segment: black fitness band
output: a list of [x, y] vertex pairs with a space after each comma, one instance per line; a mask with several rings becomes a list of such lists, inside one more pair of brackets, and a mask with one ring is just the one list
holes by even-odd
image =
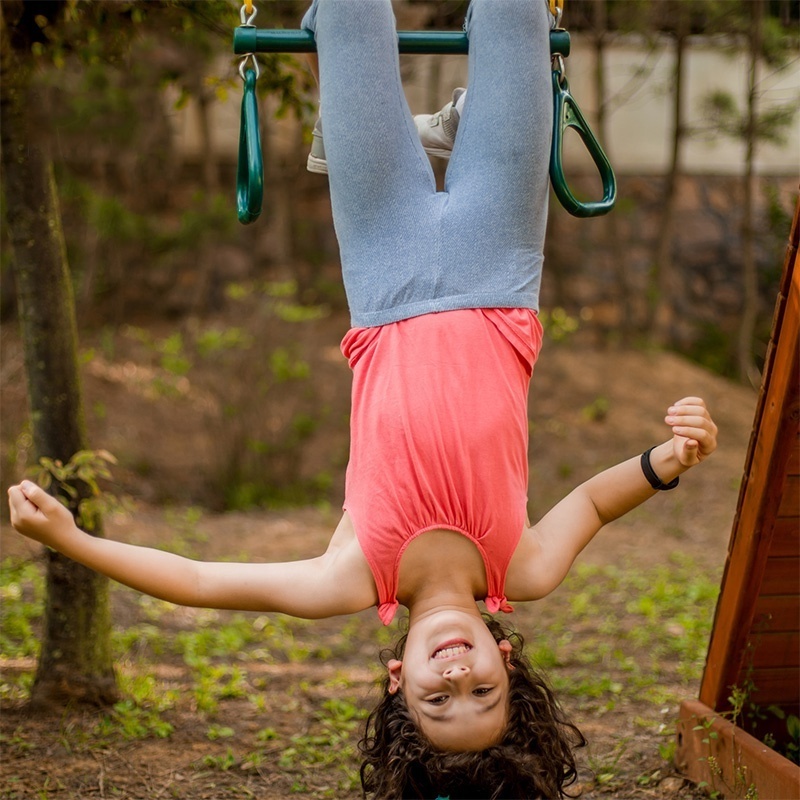
[[643, 473], [653, 489], [663, 491], [674, 489], [679, 483], [679, 477], [675, 477], [670, 483], [664, 484], [653, 469], [650, 460], [650, 454], [654, 447], [650, 448], [641, 455], [641, 466]]

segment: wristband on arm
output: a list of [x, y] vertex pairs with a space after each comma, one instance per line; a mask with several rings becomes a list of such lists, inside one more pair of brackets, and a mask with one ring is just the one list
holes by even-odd
[[654, 490], [667, 491], [675, 488], [679, 483], [679, 477], [675, 477], [670, 483], [664, 484], [653, 469], [650, 460], [650, 454], [654, 447], [650, 448], [641, 455], [641, 467], [644, 475]]

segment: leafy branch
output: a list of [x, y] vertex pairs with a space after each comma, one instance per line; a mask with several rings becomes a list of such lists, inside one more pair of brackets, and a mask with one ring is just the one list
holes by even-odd
[[61, 460], [41, 457], [34, 478], [41, 487], [48, 490], [55, 485], [54, 496], [74, 513], [78, 525], [88, 531], [93, 531], [102, 515], [130, 509], [130, 498], [120, 497], [102, 488], [99, 481], [112, 479], [109, 465], [117, 465], [117, 459], [108, 451], [102, 450], [81, 450], [75, 453], [65, 465]]

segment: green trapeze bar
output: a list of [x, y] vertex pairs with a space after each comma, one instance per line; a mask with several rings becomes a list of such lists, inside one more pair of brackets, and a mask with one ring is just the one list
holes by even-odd
[[[234, 31], [234, 53], [240, 55], [251, 53], [276, 52], [296, 53], [316, 51], [316, 43], [313, 35], [310, 31], [285, 29], [261, 29], [251, 26], [239, 26]], [[468, 50], [468, 38], [464, 33], [453, 31], [398, 31], [400, 53], [410, 54], [466, 54]], [[550, 32], [550, 51], [552, 55], [559, 54], [566, 58], [570, 52], [570, 35], [565, 29], [557, 29]]]
[[[550, 162], [550, 176], [555, 194], [569, 213], [578, 217], [594, 217], [608, 213], [614, 206], [616, 195], [616, 181], [612, 167], [570, 93], [560, 59], [555, 59], [553, 69], [554, 115], [553, 138]], [[243, 99], [237, 182], [238, 216], [242, 223], [254, 222], [261, 210], [263, 187], [263, 168], [258, 130], [258, 112], [255, 89], [256, 72], [241, 69], [245, 83]], [[583, 141], [599, 172], [603, 187], [603, 199], [595, 202], [582, 202], [574, 196], [568, 185], [563, 166], [563, 137], [568, 128], [574, 129]], [[268, 52], [315, 52], [316, 44], [312, 33], [304, 30], [258, 29], [251, 25], [243, 25], [234, 30], [234, 53], [241, 55]], [[468, 52], [468, 38], [464, 33], [447, 31], [402, 31], [398, 33], [400, 52], [420, 54], [463, 54]], [[565, 57], [570, 53], [570, 37], [567, 31], [559, 28], [550, 32], [550, 54]]]

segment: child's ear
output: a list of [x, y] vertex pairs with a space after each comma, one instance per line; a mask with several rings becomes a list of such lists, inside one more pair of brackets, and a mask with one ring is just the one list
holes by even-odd
[[393, 658], [387, 663], [387, 667], [389, 674], [389, 685], [388, 690], [390, 694], [394, 694], [398, 692], [400, 688], [402, 666], [402, 662]]
[[511, 656], [512, 652], [512, 646], [508, 640], [504, 639], [498, 642], [498, 647], [507, 666], [509, 670], [513, 670], [515, 668], [510, 663]]

